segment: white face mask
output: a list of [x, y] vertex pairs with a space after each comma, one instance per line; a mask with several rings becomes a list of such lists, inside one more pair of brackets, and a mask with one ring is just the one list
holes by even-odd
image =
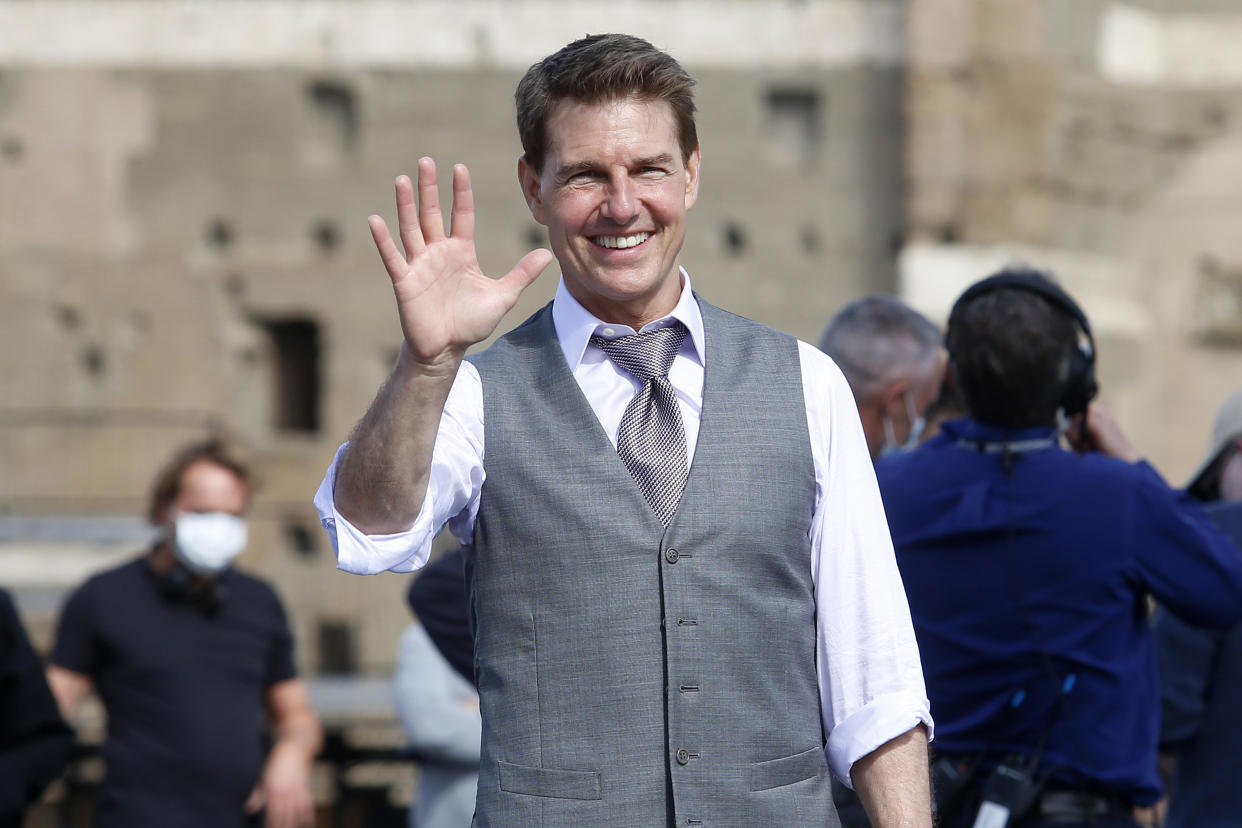
[[244, 549], [248, 538], [247, 526], [244, 518], [226, 513], [184, 513], [175, 515], [173, 546], [174, 552], [179, 561], [194, 574], [204, 576], [216, 575], [225, 570]]
[[885, 443], [881, 451], [881, 456], [912, 451], [918, 447], [921, 436], [926, 426], [926, 419], [918, 413], [912, 392], [908, 390], [903, 394], [910, 429], [905, 443], [897, 443], [894, 426], [891, 419], [886, 415], [883, 421], [883, 426], [885, 434]]

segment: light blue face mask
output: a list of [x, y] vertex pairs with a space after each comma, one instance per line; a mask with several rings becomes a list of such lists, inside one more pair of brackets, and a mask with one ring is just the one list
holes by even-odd
[[891, 454], [909, 452], [918, 447], [921, 436], [926, 426], [926, 420], [917, 410], [912, 391], [906, 390], [903, 395], [910, 427], [907, 439], [901, 444], [896, 440], [895, 431], [891, 418], [885, 415], [883, 422], [885, 442], [881, 450], [880, 456], [885, 456]]

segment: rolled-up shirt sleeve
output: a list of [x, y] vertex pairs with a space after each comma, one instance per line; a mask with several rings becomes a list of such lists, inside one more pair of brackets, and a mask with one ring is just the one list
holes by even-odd
[[428, 560], [434, 538], [446, 524], [459, 540], [469, 543], [477, 514], [479, 494], [484, 480], [483, 449], [482, 387], [477, 371], [471, 363], [463, 362], [452, 387], [440, 422], [433, 454], [427, 491], [414, 524], [404, 532], [370, 536], [354, 526], [337, 511], [333, 494], [338, 466], [348, 447], [348, 442], [338, 449], [314, 498], [314, 504], [336, 555], [338, 569], [357, 574], [373, 574], [386, 571], [407, 572], [421, 568]]
[[876, 480], [852, 394], [837, 365], [815, 347], [799, 342], [809, 430], [818, 486], [811, 528], [812, 570], [817, 602], [817, 666], [829, 765], [837, 777], [852, 787], [850, 772], [853, 763], [887, 742], [922, 723], [931, 735], [933, 724], [912, 622]]

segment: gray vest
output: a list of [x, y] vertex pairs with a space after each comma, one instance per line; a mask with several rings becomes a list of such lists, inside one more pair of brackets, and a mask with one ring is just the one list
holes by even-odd
[[567, 367], [548, 306], [473, 360], [483, 380], [486, 479], [467, 568], [476, 641], [476, 667], [484, 725], [476, 826], [835, 826], [816, 675], [815, 614], [808, 533], [816, 493], [796, 340], [702, 303], [707, 355], [701, 429], [681, 505], [666, 531], [644, 499]]

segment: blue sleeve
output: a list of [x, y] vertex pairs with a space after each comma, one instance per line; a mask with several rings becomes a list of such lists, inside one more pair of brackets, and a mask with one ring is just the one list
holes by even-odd
[[1134, 467], [1139, 474], [1135, 521], [1136, 534], [1133, 538], [1140, 578], [1153, 596], [1175, 614], [1196, 625], [1220, 628], [1230, 627], [1242, 621], [1242, 554], [1229, 536], [1217, 527], [1200, 503], [1185, 493], [1172, 490], [1148, 464], [1141, 462]]
[[1161, 608], [1157, 613], [1154, 623], [1156, 655], [1161, 685], [1162, 713], [1160, 743], [1162, 750], [1174, 749], [1197, 736], [1201, 728], [1206, 709], [1217, 652], [1224, 633], [1192, 627]]

